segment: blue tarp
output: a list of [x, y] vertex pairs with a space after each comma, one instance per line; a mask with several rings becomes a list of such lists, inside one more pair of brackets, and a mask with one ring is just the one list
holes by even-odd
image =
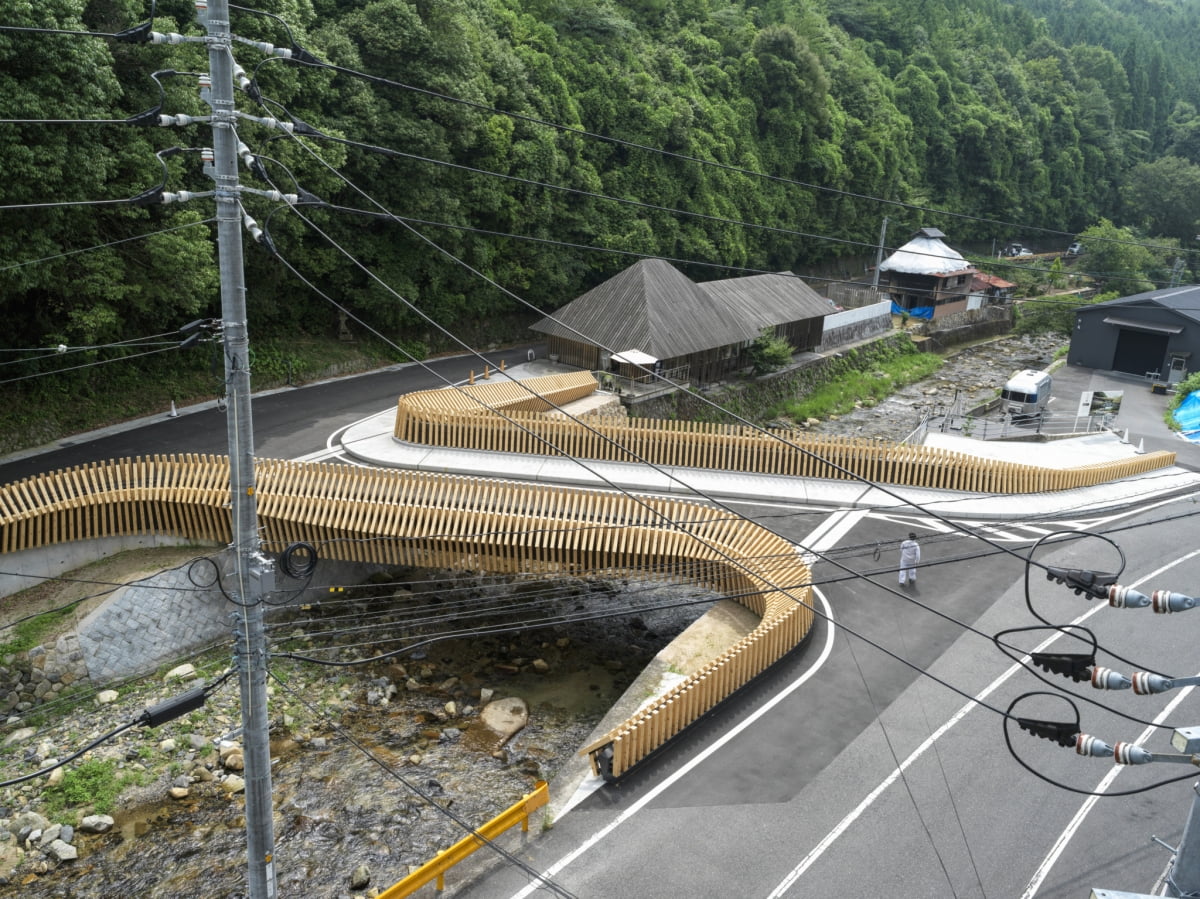
[[927, 319], [931, 320], [933, 317], [934, 307], [916, 307], [909, 309], [902, 309], [894, 300], [891, 304], [891, 314], [900, 316], [907, 315], [913, 318]]
[[1184, 436], [1192, 442], [1200, 442], [1200, 391], [1195, 391], [1186, 396], [1173, 413], [1174, 418], [1179, 425]]

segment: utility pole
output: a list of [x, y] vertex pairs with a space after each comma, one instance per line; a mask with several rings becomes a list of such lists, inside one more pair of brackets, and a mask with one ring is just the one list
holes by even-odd
[[882, 221], [881, 230], [877, 250], [876, 261], [872, 283], [872, 289], [877, 291], [879, 285], [880, 267], [882, 263], [885, 242], [889, 219], [885, 216]]
[[273, 813], [266, 683], [266, 656], [262, 598], [272, 587], [273, 569], [259, 550], [245, 294], [242, 247], [242, 225], [234, 99], [234, 69], [228, 0], [197, 0], [197, 13], [206, 29], [211, 85], [207, 101], [212, 110], [213, 158], [210, 172], [214, 180], [225, 358], [232, 534], [235, 563], [235, 597], [239, 604], [233, 616], [243, 731], [248, 873], [249, 899], [275, 899], [277, 892], [274, 859]]

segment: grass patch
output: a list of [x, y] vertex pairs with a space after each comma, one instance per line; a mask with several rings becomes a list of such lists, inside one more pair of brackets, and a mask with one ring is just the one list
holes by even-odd
[[51, 819], [59, 819], [66, 810], [87, 807], [97, 814], [106, 814], [112, 810], [119, 795], [128, 786], [141, 785], [146, 778], [142, 772], [119, 770], [114, 759], [102, 760], [88, 760], [76, 767], [66, 770], [60, 785], [48, 788], [42, 793], [45, 809], [42, 813]]
[[49, 612], [19, 622], [8, 631], [0, 631], [0, 635], [5, 636], [4, 642], [0, 642], [0, 657], [10, 654], [25, 652], [36, 646], [41, 645], [45, 636], [56, 632], [61, 621], [74, 615], [73, 607]]
[[943, 358], [927, 353], [908, 353], [880, 361], [869, 371], [849, 371], [798, 400], [783, 403], [772, 412], [775, 417], [788, 417], [795, 421], [803, 421], [809, 418], [825, 419], [852, 411], [859, 404], [871, 407], [903, 387], [921, 380], [936, 372], [943, 364]]

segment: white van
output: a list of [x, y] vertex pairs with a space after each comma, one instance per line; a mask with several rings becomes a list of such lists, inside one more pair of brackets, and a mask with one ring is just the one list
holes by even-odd
[[1004, 385], [1001, 392], [1001, 411], [1011, 413], [1014, 417], [1035, 415], [1045, 410], [1050, 399], [1052, 386], [1052, 379], [1048, 372], [1026, 369], [1014, 373]]

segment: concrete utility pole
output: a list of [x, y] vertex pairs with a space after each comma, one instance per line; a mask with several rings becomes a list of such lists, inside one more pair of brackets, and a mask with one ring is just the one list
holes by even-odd
[[876, 261], [872, 283], [872, 289], [878, 290], [880, 271], [880, 266], [882, 262], [887, 230], [889, 221], [887, 217], [883, 217], [877, 252]]
[[267, 706], [265, 638], [263, 624], [263, 597], [271, 589], [272, 567], [259, 551], [244, 276], [242, 249], [242, 227], [234, 99], [234, 69], [228, 0], [208, 0], [207, 7], [197, 2], [197, 13], [206, 29], [211, 83], [207, 101], [212, 109], [213, 157], [211, 174], [215, 182], [216, 210], [224, 340], [233, 547], [236, 563], [234, 591], [240, 605], [233, 615], [243, 728], [249, 899], [275, 899], [277, 892], [274, 859], [273, 811]]

